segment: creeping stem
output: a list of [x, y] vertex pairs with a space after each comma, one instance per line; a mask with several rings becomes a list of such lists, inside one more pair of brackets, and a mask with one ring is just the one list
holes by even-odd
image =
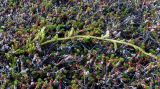
[[78, 35], [76, 36], [61, 38], [59, 38], [55, 40], [56, 39], [53, 39], [46, 41], [42, 43], [41, 42], [41, 46], [45, 45], [46, 44], [51, 43], [55, 41], [60, 41], [73, 39], [84, 38], [82, 39], [88, 38], [100, 40], [104, 41], [108, 41], [109, 42], [122, 44], [127, 45], [133, 47], [138, 50], [145, 54], [146, 55], [147, 55], [156, 59], [160, 58], [159, 57], [150, 53], [145, 52], [143, 49], [133, 44], [126, 42], [125, 42], [121, 40], [117, 40], [105, 38], [92, 36]]

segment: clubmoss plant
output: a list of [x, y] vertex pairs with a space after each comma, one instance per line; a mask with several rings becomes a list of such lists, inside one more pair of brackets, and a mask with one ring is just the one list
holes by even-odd
[[[87, 34], [87, 36], [83, 35], [79, 35], [71, 37], [59, 38], [56, 40], [60, 41], [72, 39], [83, 38], [84, 39], [85, 38], [98, 39], [96, 40], [108, 41], [114, 43], [115, 47], [114, 45], [114, 48], [117, 49], [117, 44], [116, 46], [117, 43], [127, 45], [132, 47], [140, 51], [144, 54], [154, 58], [157, 59], [158, 59], [158, 56], [156, 56], [150, 53], [145, 52], [143, 49], [133, 44], [126, 42], [125, 42], [122, 40], [106, 39], [101, 38], [103, 37], [88, 36]], [[43, 45], [56, 41], [54, 40], [49, 40], [47, 41], [42, 43], [41, 45]]]

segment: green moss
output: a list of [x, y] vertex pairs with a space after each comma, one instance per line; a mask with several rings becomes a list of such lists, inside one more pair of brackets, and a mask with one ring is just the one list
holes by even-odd
[[0, 28], [0, 33], [4, 32], [3, 29]]
[[149, 52], [153, 54], [157, 53], [156, 52], [154, 49], [150, 49]]
[[59, 24], [56, 28], [56, 30], [64, 30], [65, 29], [65, 25], [61, 24]]
[[79, 21], [74, 21], [72, 25], [74, 28], [82, 29], [84, 25], [84, 23]]
[[84, 42], [87, 43], [92, 41], [91, 38], [87, 38], [83, 39]]
[[56, 30], [57, 26], [56, 24], [52, 25], [47, 25], [47, 29], [50, 30]]
[[102, 58], [101, 54], [100, 56], [99, 54], [96, 58], [97, 61], [100, 61]]

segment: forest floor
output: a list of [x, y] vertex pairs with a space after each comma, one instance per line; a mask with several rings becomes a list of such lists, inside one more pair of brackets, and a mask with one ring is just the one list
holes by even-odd
[[92, 0], [1, 0], [0, 3], [0, 85], [1, 89], [11, 88], [12, 89], [16, 88], [21, 89], [87, 89], [123, 89], [121, 88], [130, 89], [160, 89], [160, 0]]

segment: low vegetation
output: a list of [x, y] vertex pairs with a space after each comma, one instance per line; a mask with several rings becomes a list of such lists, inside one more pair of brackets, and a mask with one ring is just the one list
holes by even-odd
[[23, 89], [60, 89], [69, 88], [73, 89], [86, 88], [96, 89], [103, 88], [116, 88], [120, 89], [123, 88], [128, 89], [126, 88], [151, 89], [149, 88], [159, 89], [160, 83], [160, 20], [160, 4], [159, 0], [150, 1], [144, 0], [104, 0], [3, 0], [0, 3], [0, 87], [3, 89], [9, 88], [14, 89], [18, 88]]

